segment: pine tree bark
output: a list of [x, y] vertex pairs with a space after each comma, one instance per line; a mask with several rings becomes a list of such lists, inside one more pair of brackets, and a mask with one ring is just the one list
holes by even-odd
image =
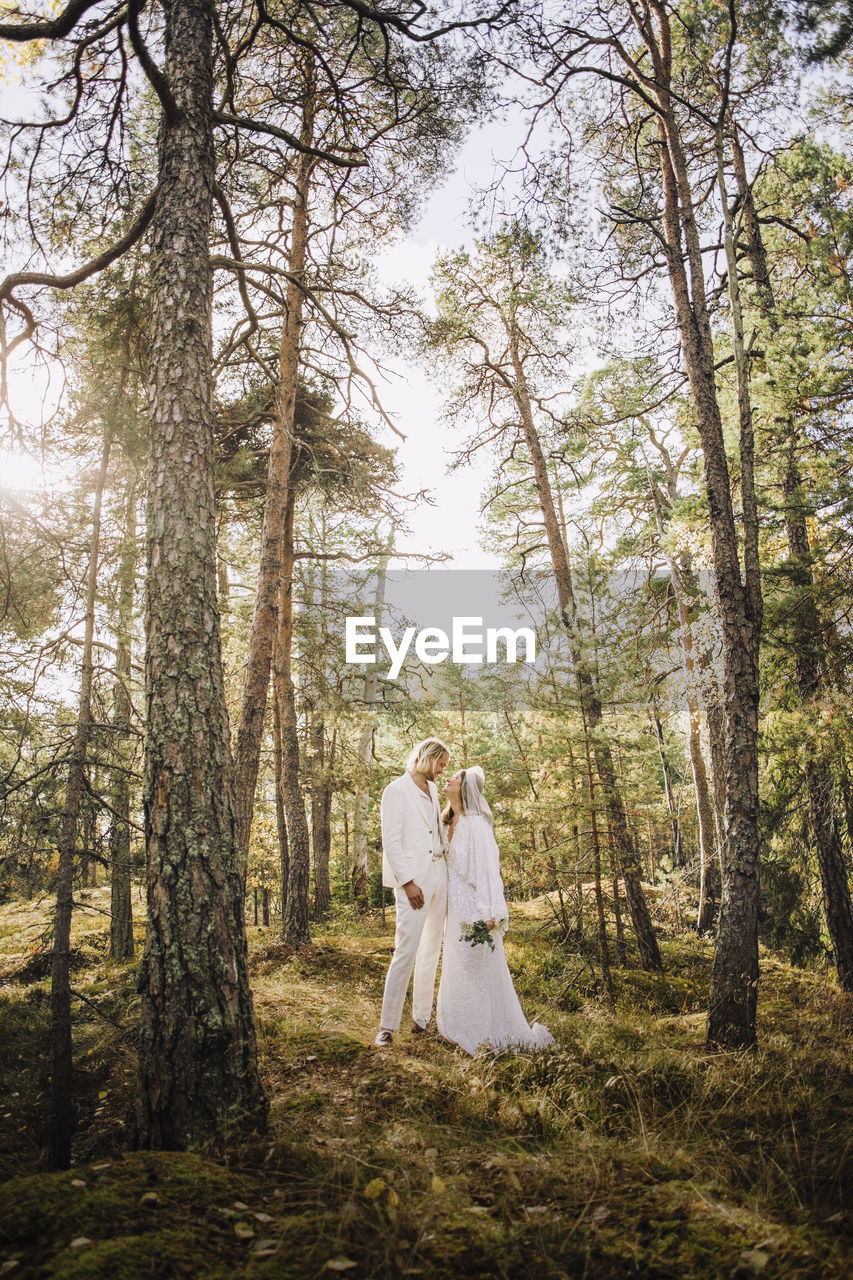
[[110, 953], [113, 959], [124, 960], [134, 958], [132, 899], [129, 756], [127, 749], [131, 728], [132, 706], [130, 692], [132, 665], [132, 628], [137, 554], [136, 531], [136, 485], [132, 476], [129, 480], [124, 526], [124, 538], [118, 575], [119, 595], [117, 612], [115, 673], [116, 681], [113, 716], [115, 748], [119, 755], [121, 766], [116, 772], [112, 793], [112, 813], [109, 834], [109, 853], [111, 877]]
[[[304, 297], [300, 283], [304, 277], [308, 236], [308, 212], [313, 157], [302, 151], [297, 160], [284, 321], [280, 340], [278, 398], [269, 455], [259, 571], [234, 763], [235, 818], [243, 868], [247, 863], [272, 661], [277, 632], [284, 531], [288, 498]], [[300, 142], [310, 147], [314, 135], [315, 97], [313, 70], [308, 58]]]
[[265, 1123], [266, 1104], [259, 1076], [252, 1000], [248, 984], [243, 888], [232, 803], [232, 765], [221, 659], [216, 573], [211, 325], [212, 282], [208, 259], [214, 168], [212, 120], [212, 6], [209, 0], [165, 0], [165, 76], [177, 108], [165, 115], [161, 127], [158, 194], [151, 235], [152, 324], [149, 358], [150, 414], [147, 520], [146, 661], [147, 730], [143, 788], [146, 836], [148, 931], [140, 973], [141, 1010], [138, 1139], [141, 1145], [174, 1149], [201, 1148]]
[[93, 675], [93, 648], [102, 502], [111, 446], [111, 432], [106, 433], [94, 500], [87, 580], [86, 610], [77, 718], [69, 763], [60, 834], [51, 975], [51, 1036], [52, 1048], [51, 1121], [48, 1166], [52, 1171], [70, 1167], [73, 1123], [71, 990], [70, 979], [70, 940], [73, 903], [74, 852], [84, 786], [87, 757], [92, 725], [91, 706]]
[[310, 865], [310, 840], [304, 798], [300, 782], [300, 759], [297, 716], [292, 672], [294, 543], [295, 491], [291, 486], [288, 498], [284, 530], [277, 637], [274, 661], [274, 681], [281, 735], [282, 769], [282, 785], [288, 844], [288, 874], [286, 900], [282, 917], [282, 938], [288, 945], [301, 946], [310, 942], [309, 908]]

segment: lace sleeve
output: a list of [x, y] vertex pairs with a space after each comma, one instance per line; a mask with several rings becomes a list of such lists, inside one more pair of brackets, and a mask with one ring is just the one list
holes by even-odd
[[504, 935], [508, 926], [509, 914], [500, 873], [498, 847], [491, 827], [485, 817], [472, 817], [470, 821], [469, 843], [476, 867], [476, 880], [474, 884], [478, 914], [483, 920], [494, 919], [496, 931]]

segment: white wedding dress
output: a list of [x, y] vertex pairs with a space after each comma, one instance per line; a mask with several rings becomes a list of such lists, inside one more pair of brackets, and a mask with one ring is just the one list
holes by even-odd
[[[524, 1016], [508, 968], [502, 939], [508, 925], [508, 912], [500, 873], [498, 848], [488, 819], [480, 815], [458, 817], [448, 853], [448, 903], [437, 1006], [437, 1026], [439, 1034], [474, 1056], [480, 1050], [498, 1052], [507, 1050], [540, 1049], [555, 1044], [548, 1029], [537, 1022], [530, 1026]], [[494, 919], [494, 951], [485, 942], [475, 946], [460, 940], [462, 925]]]

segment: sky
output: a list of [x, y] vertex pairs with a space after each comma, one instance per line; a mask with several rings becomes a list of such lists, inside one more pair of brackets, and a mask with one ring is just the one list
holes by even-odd
[[[399, 491], [408, 493], [429, 489], [432, 501], [407, 509], [406, 520], [410, 532], [400, 537], [398, 544], [405, 549], [447, 559], [442, 566], [469, 570], [495, 568], [498, 561], [478, 546], [479, 500], [489, 474], [489, 459], [482, 457], [464, 471], [448, 474], [451, 452], [464, 441], [464, 423], [456, 430], [442, 418], [443, 389], [429, 378], [418, 362], [397, 358], [385, 362], [394, 375], [381, 387], [382, 403], [406, 439], [402, 441], [385, 427], [381, 442], [397, 448], [402, 475]], [[430, 306], [429, 274], [438, 252], [471, 243], [472, 235], [466, 212], [473, 188], [490, 185], [498, 162], [512, 158], [519, 136], [519, 125], [491, 123], [475, 130], [460, 151], [452, 174], [426, 201], [419, 221], [410, 234], [376, 258], [376, 270], [385, 284], [412, 283]], [[48, 411], [54, 395], [29, 373], [23, 373], [12, 382], [14, 411], [20, 420], [35, 427]], [[40, 482], [40, 467], [35, 460], [0, 449], [0, 478], [7, 487], [23, 490]], [[0, 85], [0, 110], [11, 115], [24, 114], [35, 105], [23, 85]]]
[[[435, 506], [422, 505], [407, 517], [412, 534], [399, 542], [409, 548], [452, 557], [444, 566], [467, 570], [497, 568], [498, 560], [478, 546], [479, 501], [490, 471], [489, 458], [482, 457], [466, 469], [447, 474], [452, 452], [464, 443], [465, 423], [447, 425], [441, 413], [445, 391], [416, 362], [390, 361], [399, 377], [382, 388], [383, 404], [407, 439], [400, 443], [389, 430], [383, 443], [397, 445], [405, 492], [429, 487]], [[427, 201], [419, 223], [407, 237], [376, 260], [379, 277], [389, 284], [406, 281], [414, 284], [430, 305], [429, 275], [438, 253], [472, 244], [473, 233], [466, 214], [473, 189], [490, 185], [498, 162], [511, 160], [519, 140], [519, 123], [489, 124], [474, 131], [460, 151], [453, 174]]]

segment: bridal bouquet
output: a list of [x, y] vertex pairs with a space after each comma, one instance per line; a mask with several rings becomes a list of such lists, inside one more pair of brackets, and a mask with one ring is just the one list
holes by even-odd
[[472, 923], [461, 921], [461, 928], [460, 941], [467, 942], [473, 947], [486, 943], [493, 952], [495, 948], [495, 944], [490, 932], [484, 920], [477, 920]]

